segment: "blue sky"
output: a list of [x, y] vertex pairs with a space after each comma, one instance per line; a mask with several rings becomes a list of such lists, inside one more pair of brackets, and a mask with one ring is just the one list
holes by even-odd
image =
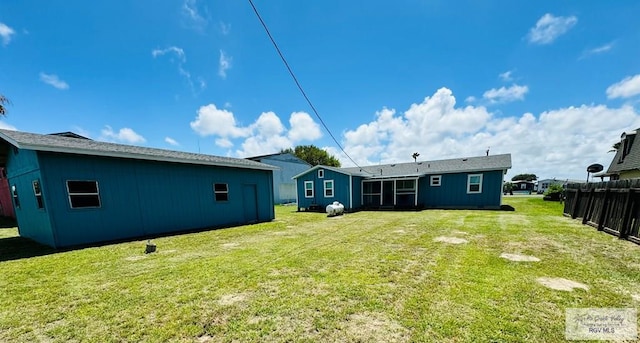
[[[330, 130], [353, 159], [360, 165], [410, 161], [414, 151], [424, 160], [483, 155], [489, 146], [491, 154], [512, 153], [513, 167], [509, 174], [534, 173], [543, 178], [585, 178], [587, 164], [600, 163], [607, 167], [614, 155], [607, 152], [623, 133], [640, 127], [640, 1], [551, 1], [521, 2], [497, 1], [312, 1], [254, 0], [257, 7], [301, 83]], [[100, 140], [235, 157], [269, 154], [298, 144], [315, 144], [338, 156], [346, 167], [352, 165], [329, 136], [299, 92], [247, 1], [178, 0], [164, 1], [7, 1], [0, 2], [0, 93], [11, 99], [8, 116], [0, 121], [0, 127], [39, 133], [72, 131]]]

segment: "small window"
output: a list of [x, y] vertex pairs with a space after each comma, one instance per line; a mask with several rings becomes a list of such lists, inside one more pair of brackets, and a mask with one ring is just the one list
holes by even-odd
[[96, 181], [66, 181], [67, 189], [71, 208], [99, 208], [101, 205], [99, 193], [98, 182]]
[[430, 178], [430, 186], [435, 186], [433, 187], [440, 186], [441, 186], [441, 175], [432, 175]]
[[324, 171], [323, 169], [319, 169], [318, 172], [318, 178], [324, 178]]
[[224, 183], [216, 183], [215, 185], [214, 183], [214, 188], [215, 200], [218, 201], [228, 201], [229, 197], [228, 196], [228, 184]]
[[12, 193], [13, 201], [14, 199], [14, 204], [16, 208], [20, 208], [20, 204], [18, 194], [17, 189], [15, 185], [12, 185], [11, 189]]
[[467, 192], [468, 193], [482, 193], [482, 174], [470, 174], [472, 175], [468, 175]]
[[328, 180], [324, 181], [324, 196], [327, 197], [333, 197], [334, 195], [334, 184], [333, 180]]
[[314, 186], [313, 181], [305, 181], [304, 183], [305, 193], [305, 197], [308, 198], [313, 198], [314, 196]]
[[44, 207], [43, 201], [41, 188], [39, 180], [34, 180], [32, 183], [35, 199], [36, 197], [37, 208], [39, 209], [43, 209]]

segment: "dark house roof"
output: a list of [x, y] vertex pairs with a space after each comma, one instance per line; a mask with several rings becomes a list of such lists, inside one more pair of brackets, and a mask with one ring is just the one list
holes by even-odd
[[278, 153], [263, 155], [255, 156], [251, 157], [247, 157], [247, 159], [259, 162], [265, 159], [268, 159], [272, 157], [279, 156], [288, 156], [290, 160], [295, 160], [303, 164], [308, 164], [306, 165], [311, 166], [310, 164], [303, 160], [293, 154], [286, 152], [284, 153], [280, 152], [282, 153]]
[[[47, 135], [30, 133], [0, 129], [0, 138], [15, 147], [21, 149], [83, 155], [100, 156], [133, 159], [172, 162], [179, 163], [233, 167], [253, 169], [274, 170], [275, 167], [265, 164], [245, 159], [224, 157], [144, 147], [94, 141], [95, 140], [73, 138], [63, 135]], [[0, 162], [6, 162], [7, 152], [0, 148]]]
[[378, 165], [374, 165], [362, 167], [339, 168], [323, 166], [317, 166], [301, 174], [294, 176], [296, 178], [320, 167], [349, 175], [361, 176], [371, 178], [406, 177], [417, 177], [427, 175], [443, 174], [465, 172], [477, 172], [495, 170], [505, 170], [511, 168], [511, 154], [496, 155], [428, 161]]
[[640, 143], [637, 138], [637, 132], [639, 129], [634, 131], [623, 133], [621, 136], [620, 146], [617, 151], [606, 173], [602, 174], [602, 176], [615, 175], [625, 171], [637, 170], [640, 169]]
[[67, 131], [68, 132], [53, 133], [49, 134], [51, 135], [68, 137], [73, 138], [83, 139], [87, 139], [89, 140], [90, 138], [85, 137], [75, 133]]

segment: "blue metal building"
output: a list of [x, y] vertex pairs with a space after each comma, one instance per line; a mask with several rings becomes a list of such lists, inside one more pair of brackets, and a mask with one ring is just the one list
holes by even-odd
[[360, 168], [339, 168], [324, 166], [316, 166], [296, 176], [298, 210], [321, 208], [336, 201], [342, 202], [346, 210], [371, 209], [438, 208], [496, 209], [501, 207], [503, 181], [506, 171], [511, 168], [511, 154], [406, 163], [369, 166]]
[[56, 248], [171, 233], [190, 230], [229, 226], [274, 220], [272, 166], [248, 160], [213, 156], [101, 142], [64, 136], [44, 135], [4, 130], [0, 130], [0, 165], [5, 165], [20, 235]]
[[278, 153], [269, 155], [257, 156], [248, 158], [248, 159], [278, 167], [273, 173], [273, 184], [274, 200], [276, 204], [291, 203], [296, 201], [296, 184], [292, 177], [303, 172], [310, 168], [310, 164], [290, 153]]

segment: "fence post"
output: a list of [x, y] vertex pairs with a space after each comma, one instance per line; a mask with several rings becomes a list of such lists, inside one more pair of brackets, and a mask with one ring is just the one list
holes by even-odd
[[585, 213], [582, 220], [582, 224], [586, 224], [589, 219], [590, 219], [591, 213], [592, 211], [591, 210], [593, 199], [595, 192], [595, 188], [592, 188], [589, 193], [588, 199], [587, 202], [587, 206], [585, 210]]
[[604, 222], [606, 213], [608, 209], [609, 188], [606, 188], [604, 192], [604, 196], [602, 208], [600, 215], [598, 219], [598, 223], [597, 229], [598, 231], [602, 231], [604, 226]]
[[629, 225], [630, 225], [629, 221], [631, 216], [631, 201], [634, 190], [630, 188], [628, 191], [625, 201], [623, 209], [623, 218], [622, 225], [620, 229], [620, 234], [619, 238], [623, 239], [627, 238], [630, 231]]
[[571, 217], [572, 219], [576, 219], [577, 216], [578, 204], [580, 202], [581, 188], [578, 188], [576, 191], [575, 199], [572, 208], [571, 213]]

